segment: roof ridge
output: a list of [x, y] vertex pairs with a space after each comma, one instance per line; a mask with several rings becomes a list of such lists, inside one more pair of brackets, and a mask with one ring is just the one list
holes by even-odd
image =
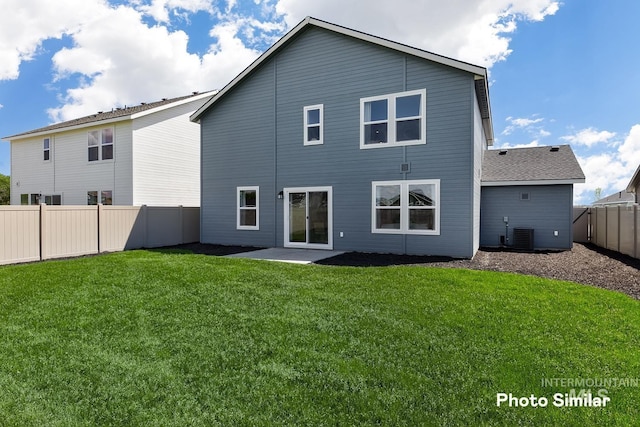
[[114, 107], [109, 111], [102, 111], [73, 119], [55, 123], [45, 126], [5, 137], [2, 139], [8, 139], [50, 131], [93, 123], [97, 123], [101, 121], [120, 118], [150, 110], [155, 108], [204, 95], [209, 94], [213, 95], [216, 91], [207, 91], [203, 92], [193, 92], [190, 94], [172, 98], [162, 98], [161, 100], [150, 102], [142, 102], [136, 105], [120, 107]]

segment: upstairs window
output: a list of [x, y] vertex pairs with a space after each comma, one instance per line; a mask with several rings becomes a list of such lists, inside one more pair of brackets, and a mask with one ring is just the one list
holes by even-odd
[[303, 108], [304, 118], [304, 145], [318, 145], [323, 144], [323, 104], [318, 105], [308, 106]]
[[50, 159], [50, 138], [44, 138], [43, 143], [43, 160], [45, 161], [49, 161]]
[[113, 128], [106, 128], [101, 130], [96, 130], [88, 132], [88, 161], [92, 161], [109, 160], [113, 159]]
[[361, 149], [408, 145], [426, 144], [426, 89], [397, 93], [388, 95], [365, 98], [360, 100], [361, 109], [360, 144]]

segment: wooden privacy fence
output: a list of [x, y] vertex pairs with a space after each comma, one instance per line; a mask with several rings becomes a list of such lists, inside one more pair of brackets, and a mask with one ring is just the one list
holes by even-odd
[[591, 242], [598, 246], [625, 254], [636, 258], [640, 258], [640, 239], [638, 227], [640, 224], [640, 210], [638, 205], [627, 206], [625, 205], [614, 205], [616, 206], [596, 207], [589, 208], [589, 221]]
[[103, 206], [55, 206], [40, 205], [36, 206], [0, 206], [0, 264], [7, 264], [76, 256], [141, 248], [153, 248], [200, 241], [200, 208], [194, 207]]

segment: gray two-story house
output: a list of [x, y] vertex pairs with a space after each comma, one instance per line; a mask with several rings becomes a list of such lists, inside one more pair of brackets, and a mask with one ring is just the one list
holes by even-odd
[[191, 120], [201, 123], [201, 242], [218, 244], [349, 250], [368, 252], [445, 255], [456, 257], [472, 257], [480, 246], [482, 168], [484, 152], [492, 144], [493, 136], [486, 69], [308, 17], [294, 28], [192, 115]]

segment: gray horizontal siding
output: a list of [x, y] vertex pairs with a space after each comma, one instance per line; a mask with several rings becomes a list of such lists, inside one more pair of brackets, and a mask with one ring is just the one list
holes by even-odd
[[[274, 158], [273, 136], [275, 131], [273, 84], [274, 73], [273, 67], [268, 64], [260, 72], [234, 90], [234, 94], [223, 99], [212, 112], [207, 113], [201, 120], [202, 132], [202, 187], [201, 240], [206, 243], [235, 245], [274, 246], [274, 211], [275, 205], [273, 172]], [[236, 209], [237, 197], [236, 190], [237, 186], [260, 186], [260, 230], [236, 230]]]
[[[496, 247], [500, 245], [500, 236], [504, 236], [508, 231], [509, 243], [513, 245], [513, 228], [534, 228], [534, 245], [536, 249], [570, 249], [572, 245], [572, 219], [573, 185], [551, 185], [549, 186], [525, 186], [483, 187], [481, 194], [481, 246]], [[520, 200], [520, 195], [523, 191], [529, 193], [531, 200]], [[509, 226], [507, 232], [503, 219], [508, 216]], [[554, 236], [554, 231], [558, 231], [558, 237]]]
[[[230, 243], [283, 245], [283, 201], [276, 199], [276, 193], [286, 187], [333, 186], [334, 249], [371, 252], [438, 254], [465, 257], [472, 256], [472, 201], [473, 181], [469, 170], [473, 167], [473, 109], [472, 104], [473, 76], [447, 67], [412, 58], [395, 51], [314, 28], [304, 32], [229, 94], [203, 118], [203, 238], [216, 243]], [[404, 179], [441, 179], [441, 236], [386, 235], [371, 233], [371, 181]], [[363, 150], [359, 148], [360, 98], [422, 88], [427, 90], [427, 145]], [[237, 185], [260, 185], [262, 202], [267, 200], [268, 206], [261, 205], [261, 232], [235, 231], [235, 198], [230, 203], [228, 194], [214, 204], [215, 192]], [[324, 104], [324, 145], [303, 146], [303, 106]], [[244, 120], [261, 114], [268, 118], [265, 132], [246, 125]], [[411, 173], [404, 175], [399, 170], [406, 158], [411, 164]], [[231, 230], [217, 231], [221, 227], [229, 227], [231, 216], [234, 226]], [[274, 185], [274, 163], [278, 167]], [[213, 208], [227, 213], [212, 213]]]

